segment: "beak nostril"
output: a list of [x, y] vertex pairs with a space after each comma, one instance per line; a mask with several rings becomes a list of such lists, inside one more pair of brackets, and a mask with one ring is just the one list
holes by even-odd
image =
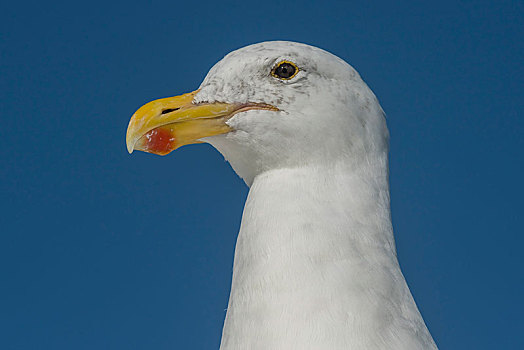
[[181, 109], [179, 108], [175, 108], [173, 109], [166, 109], [161, 112], [161, 114], [165, 114]]

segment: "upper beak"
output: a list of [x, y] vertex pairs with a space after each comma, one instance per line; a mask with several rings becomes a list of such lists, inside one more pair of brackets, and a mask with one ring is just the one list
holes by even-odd
[[126, 138], [127, 148], [130, 154], [135, 150], [139, 150], [161, 155], [165, 155], [184, 145], [201, 142], [199, 140], [203, 138], [229, 132], [231, 128], [225, 122], [238, 112], [253, 109], [279, 110], [277, 108], [267, 104], [251, 103], [191, 103], [198, 90], [178, 96], [160, 99], [147, 103], [135, 112], [129, 123]]

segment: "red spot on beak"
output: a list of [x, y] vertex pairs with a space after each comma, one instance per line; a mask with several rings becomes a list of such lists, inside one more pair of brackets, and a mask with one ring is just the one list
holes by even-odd
[[148, 132], [143, 136], [144, 140], [144, 150], [148, 152], [157, 154], [161, 155], [165, 155], [169, 153], [175, 149], [176, 144], [176, 140], [172, 132], [171, 128], [160, 127], [152, 130]]

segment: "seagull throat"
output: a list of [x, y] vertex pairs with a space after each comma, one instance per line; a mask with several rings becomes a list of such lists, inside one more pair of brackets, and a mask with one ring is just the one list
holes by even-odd
[[[309, 167], [269, 171], [255, 178], [249, 193], [236, 246], [232, 286], [220, 350], [247, 349], [398, 349], [411, 350], [436, 348], [406, 284], [397, 260], [390, 217], [386, 164], [386, 154], [371, 164], [361, 165], [356, 169], [354, 164], [342, 162], [325, 168]], [[370, 172], [377, 175], [371, 180], [365, 175]]]

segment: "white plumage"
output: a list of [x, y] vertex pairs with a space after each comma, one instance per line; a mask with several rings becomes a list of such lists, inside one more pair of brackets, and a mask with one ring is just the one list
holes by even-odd
[[[235, 253], [233, 282], [220, 350], [261, 349], [418, 349], [436, 349], [404, 279], [397, 260], [390, 216], [388, 174], [388, 132], [383, 112], [375, 96], [352, 67], [334, 55], [311, 46], [286, 42], [269, 42], [250, 46], [229, 54], [212, 69], [201, 86], [195, 101], [260, 102], [276, 105], [283, 112], [253, 111], [238, 114], [228, 121], [235, 131], [205, 139], [219, 150], [251, 187], [245, 207]], [[291, 60], [301, 69], [293, 82], [279, 81], [268, 74], [272, 66], [282, 60]]]
[[[241, 103], [262, 103], [274, 106], [279, 110], [251, 110], [234, 114], [227, 122], [232, 131], [202, 139], [218, 149], [250, 187], [235, 252], [233, 281], [220, 350], [288, 350], [389, 349], [415, 350], [436, 348], [408, 288], [397, 260], [390, 215], [388, 173], [388, 132], [383, 112], [376, 98], [354, 69], [341, 59], [318, 48], [291, 42], [267, 42], [246, 47], [229, 54], [211, 69], [194, 98], [193, 104], [214, 102]], [[294, 62], [299, 73], [290, 80], [280, 79], [269, 73], [281, 61]]]

